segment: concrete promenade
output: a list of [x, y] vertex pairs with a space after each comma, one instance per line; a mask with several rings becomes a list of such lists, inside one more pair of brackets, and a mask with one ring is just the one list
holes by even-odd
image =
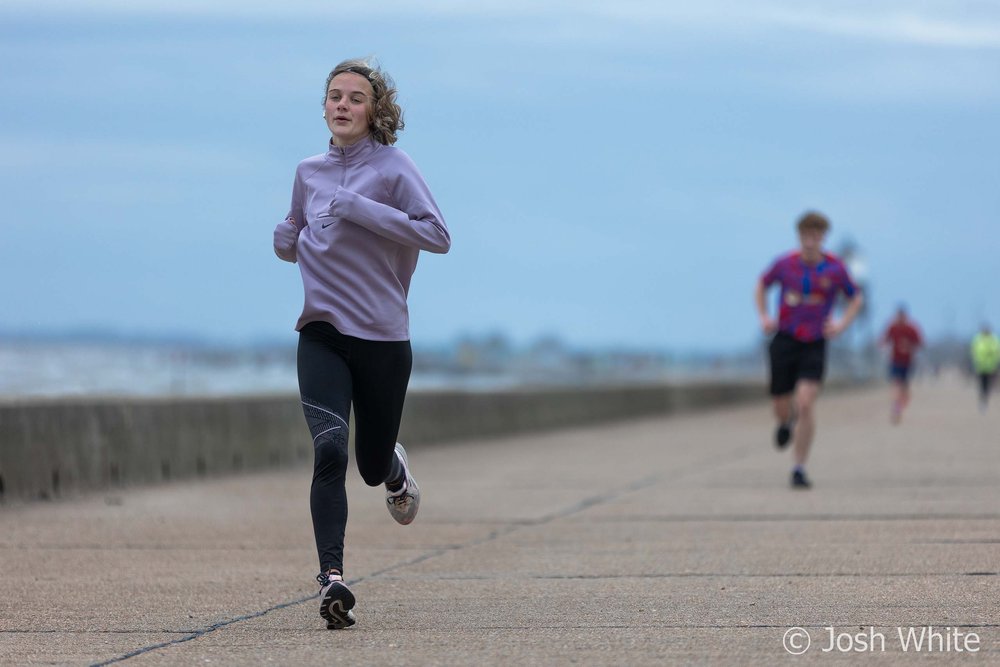
[[[1000, 664], [1000, 396], [989, 414], [979, 415], [971, 383], [916, 384], [914, 401], [902, 426], [889, 425], [887, 388], [826, 395], [819, 408], [819, 434], [809, 470], [815, 489], [795, 492], [788, 487], [789, 454], [775, 451], [767, 403], [537, 435], [413, 448], [409, 459], [425, 496], [418, 518], [409, 528], [391, 522], [380, 490], [365, 488], [352, 464], [345, 575], [358, 598], [356, 627], [328, 632], [317, 614], [314, 547], [308, 511], [309, 470], [301, 469], [163, 485], [67, 500], [0, 506], [0, 664], [257, 665], [601, 665], [839, 663], [905, 664], [930, 661], [936, 664]], [[803, 646], [791, 627], [800, 625], [813, 641], [806, 654], [793, 658], [783, 647], [783, 637]], [[831, 625], [845, 653], [829, 651]], [[913, 638], [904, 652], [898, 631]]]

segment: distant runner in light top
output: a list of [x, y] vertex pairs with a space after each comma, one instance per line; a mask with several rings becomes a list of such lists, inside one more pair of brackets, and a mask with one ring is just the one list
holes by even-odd
[[1000, 364], [1000, 339], [993, 333], [989, 324], [984, 323], [970, 344], [970, 354], [972, 359], [973, 369], [979, 381], [979, 404], [981, 413], [986, 411], [993, 382]]
[[331, 135], [328, 151], [302, 161], [296, 171], [289, 214], [274, 230], [274, 251], [283, 260], [299, 263], [304, 289], [304, 308], [295, 328], [299, 331], [298, 372], [301, 402], [314, 445], [314, 468], [310, 503], [320, 567], [321, 615], [331, 630], [354, 625], [355, 596], [344, 582], [343, 556], [347, 511], [345, 480], [348, 463], [348, 432], [352, 403], [355, 417], [355, 453], [360, 474], [369, 486], [385, 485], [387, 508], [394, 519], [405, 526], [414, 520], [421, 496], [402, 445], [396, 442], [412, 363], [407, 295], [420, 250], [446, 254], [451, 243], [449, 231], [428, 187], [412, 160], [393, 144], [404, 123], [392, 79], [368, 61], [347, 60], [338, 65], [327, 77], [324, 98], [324, 118]]
[[[769, 348], [770, 364], [770, 391], [778, 424], [774, 439], [779, 448], [784, 448], [791, 438], [794, 425], [793, 469], [791, 481], [793, 488], [808, 489], [811, 484], [805, 473], [805, 466], [815, 429], [814, 408], [825, 372], [825, 343], [845, 330], [857, 315], [862, 305], [862, 297], [839, 258], [822, 250], [822, 243], [830, 225], [824, 215], [808, 211], [797, 222], [800, 248], [777, 259], [761, 276], [755, 289], [755, 301], [762, 331], [774, 335]], [[775, 283], [780, 287], [779, 316], [777, 322], [767, 313], [766, 292]], [[840, 321], [830, 319], [836, 297], [841, 291], [850, 299], [848, 305]]]

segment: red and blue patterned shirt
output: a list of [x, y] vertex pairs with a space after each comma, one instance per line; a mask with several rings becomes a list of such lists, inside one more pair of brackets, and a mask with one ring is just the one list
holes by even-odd
[[892, 365], [902, 367], [910, 367], [915, 352], [923, 343], [919, 329], [909, 321], [896, 319], [883, 335], [882, 341], [892, 346]]
[[777, 259], [760, 278], [765, 289], [778, 282], [781, 286], [778, 329], [800, 341], [809, 342], [823, 339], [823, 325], [833, 308], [838, 292], [842, 291], [847, 297], [853, 297], [857, 290], [843, 262], [833, 254], [823, 253], [821, 261], [814, 265], [808, 265], [802, 259], [800, 251], [794, 251]]

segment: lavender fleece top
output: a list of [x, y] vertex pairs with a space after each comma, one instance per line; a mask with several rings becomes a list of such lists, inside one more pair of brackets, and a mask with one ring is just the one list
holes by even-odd
[[342, 333], [367, 340], [386, 341], [409, 341], [409, 320], [406, 298], [420, 250], [444, 254], [450, 249], [451, 237], [433, 197], [413, 161], [400, 149], [380, 144], [368, 137], [344, 149], [331, 145], [329, 152], [305, 159], [297, 167], [289, 214], [274, 230], [274, 251], [281, 260], [298, 263], [304, 286], [304, 307], [295, 330], [312, 321], [327, 321]]

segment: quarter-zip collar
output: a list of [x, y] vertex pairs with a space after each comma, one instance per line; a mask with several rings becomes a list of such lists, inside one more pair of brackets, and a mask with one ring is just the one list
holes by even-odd
[[380, 145], [369, 135], [351, 145], [344, 147], [340, 147], [333, 144], [332, 139], [329, 144], [328, 159], [335, 163], [344, 165], [361, 163], [378, 150]]

